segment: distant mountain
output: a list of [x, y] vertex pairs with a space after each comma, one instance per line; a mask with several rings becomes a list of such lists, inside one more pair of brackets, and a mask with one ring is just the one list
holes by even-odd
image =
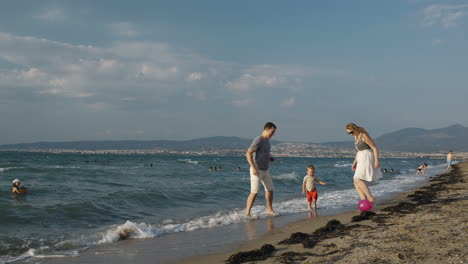
[[[42, 142], [4, 145], [0, 145], [0, 150], [92, 150], [160, 150], [185, 151], [247, 150], [252, 140], [244, 138], [219, 136], [213, 137], [195, 139], [182, 141], [166, 140], [141, 141], [133, 140], [111, 141], [86, 141], [64, 142]], [[468, 152], [468, 128], [458, 124], [443, 128], [430, 130], [418, 128], [406, 128], [374, 138], [380, 150], [387, 151], [414, 152], [446, 152], [450, 150], [462, 152]], [[338, 142], [328, 142], [314, 145], [321, 145], [327, 147], [335, 147], [339, 149], [351, 149], [355, 147], [352, 141], [342, 141]], [[283, 142], [272, 140], [270, 144], [274, 145]]]
[[[247, 149], [253, 139], [248, 139], [236, 137], [228, 137], [218, 136], [216, 137], [212, 137], [195, 139], [182, 141], [166, 140], [141, 141], [133, 140], [109, 141], [84, 141], [62, 142], [46, 142], [26, 143], [16, 144], [0, 145], [0, 150], [37, 150], [60, 149], [87, 150], [147, 150], [158, 149], [178, 151], [182, 151], [189, 150], [193, 151], [214, 150], [224, 150]], [[272, 140], [271, 143], [276, 144], [280, 142]]]
[[465, 152], [468, 151], [468, 128], [458, 124], [449, 127], [430, 130], [418, 128], [408, 128], [382, 135], [375, 140], [380, 149], [390, 151], [417, 152], [436, 152], [443, 151], [443, 152], [451, 150], [456, 151], [461, 151]]
[[[430, 130], [418, 128], [407, 128], [385, 134], [374, 139], [379, 149], [386, 151], [415, 152], [445, 152], [450, 150], [464, 152], [468, 152], [468, 128], [458, 124], [449, 127]], [[322, 145], [343, 148], [354, 148], [354, 141], [340, 141], [338, 142], [328, 142], [322, 143]]]

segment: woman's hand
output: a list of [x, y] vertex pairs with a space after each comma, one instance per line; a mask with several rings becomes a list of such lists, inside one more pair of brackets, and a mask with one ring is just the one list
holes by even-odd
[[380, 163], [377, 159], [377, 162], [376, 160], [374, 164], [375, 168], [379, 168], [380, 167]]

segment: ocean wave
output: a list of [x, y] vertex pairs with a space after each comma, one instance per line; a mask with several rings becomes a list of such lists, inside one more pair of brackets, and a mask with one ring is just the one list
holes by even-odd
[[178, 161], [180, 161], [191, 164], [199, 164], [199, 161], [194, 160], [190, 159], [178, 159]]
[[6, 261], [0, 261], [2, 264], [22, 262], [32, 258], [42, 259], [49, 258], [60, 258], [71, 257], [75, 257], [79, 256], [79, 254], [77, 250], [75, 250], [67, 252], [63, 252], [59, 254], [48, 254], [44, 252], [50, 248], [48, 247], [42, 247], [38, 249], [30, 249], [26, 251], [26, 252], [19, 256], [10, 258], [5, 260]]
[[339, 168], [344, 167], [351, 167], [352, 165], [352, 163], [346, 162], [339, 162], [341, 161], [338, 162], [332, 166]]
[[124, 224], [113, 227], [108, 230], [103, 234], [101, 239], [93, 244], [101, 244], [114, 242], [122, 239], [137, 238], [141, 239], [153, 237], [157, 235], [151, 225], [143, 223], [138, 224], [127, 220]]
[[22, 169], [25, 167], [7, 167], [3, 168], [0, 168], [0, 172], [2, 173], [10, 170], [17, 169]]
[[286, 181], [296, 181], [300, 179], [299, 174], [294, 171], [290, 173], [285, 173], [278, 175], [273, 176], [271, 177], [275, 180]]

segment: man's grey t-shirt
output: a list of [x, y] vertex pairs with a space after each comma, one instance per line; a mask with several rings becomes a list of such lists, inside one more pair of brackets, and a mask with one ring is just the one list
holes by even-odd
[[268, 170], [269, 166], [270, 158], [270, 145], [269, 140], [261, 136], [257, 136], [253, 141], [249, 148], [255, 151], [253, 157], [253, 159], [258, 170]]

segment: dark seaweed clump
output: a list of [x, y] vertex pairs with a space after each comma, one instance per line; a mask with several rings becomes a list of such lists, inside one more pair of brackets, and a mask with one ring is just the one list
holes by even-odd
[[307, 234], [298, 232], [299, 233], [293, 233], [290, 238], [279, 242], [279, 244], [296, 244], [300, 243], [306, 248], [311, 248], [321, 241], [327, 239], [339, 236], [344, 234], [347, 232], [347, 228], [339, 220], [333, 219], [327, 223], [324, 227], [318, 229], [311, 234]]
[[357, 222], [371, 219], [372, 218], [377, 215], [375, 212], [369, 211], [363, 211], [359, 214], [361, 215], [353, 216], [351, 222]]
[[275, 250], [276, 250], [274, 246], [270, 244], [265, 244], [259, 249], [253, 250], [251, 251], [239, 252], [235, 254], [230, 256], [228, 260], [226, 260], [226, 263], [233, 264], [243, 263], [247, 262], [264, 260], [271, 256]]
[[458, 168], [455, 171], [451, 173], [443, 174], [436, 178], [431, 179], [430, 182], [435, 182], [430, 185], [420, 188], [420, 190], [413, 193], [407, 196], [410, 200], [410, 202], [401, 202], [396, 205], [386, 207], [381, 210], [391, 213], [389, 214], [408, 214], [413, 213], [418, 210], [418, 206], [439, 203], [445, 203], [452, 202], [454, 199], [442, 199], [438, 198], [438, 194], [443, 191], [447, 190], [447, 184], [452, 184], [464, 181], [459, 176]]

